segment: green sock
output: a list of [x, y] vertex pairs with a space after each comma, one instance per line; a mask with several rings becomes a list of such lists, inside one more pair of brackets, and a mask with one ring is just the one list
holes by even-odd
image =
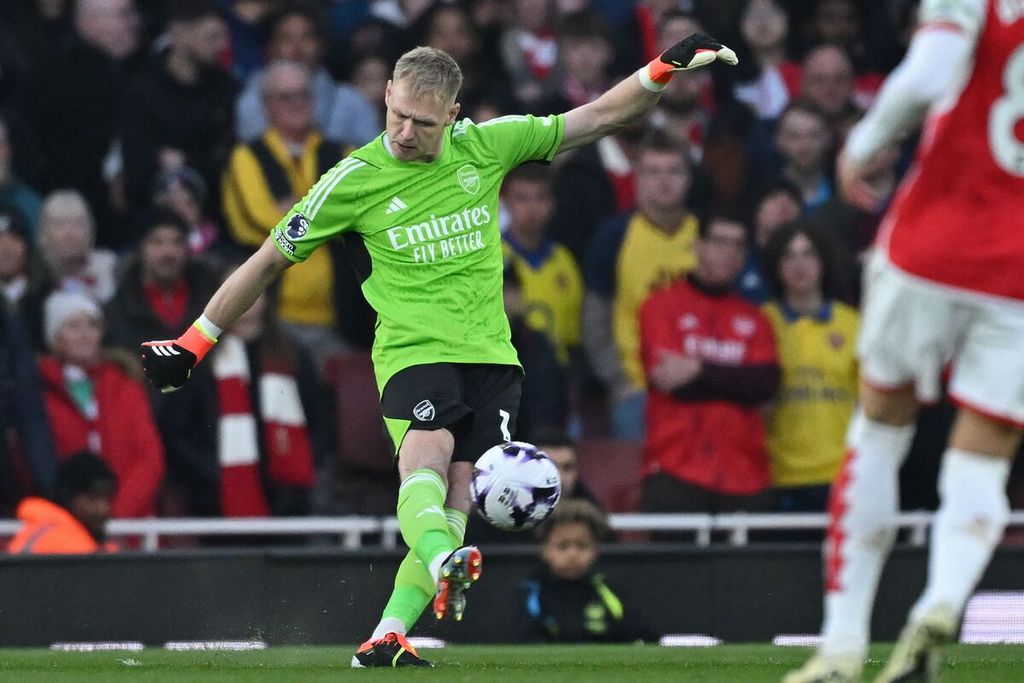
[[[426, 567], [416, 556], [411, 549], [402, 562], [396, 575], [394, 588], [390, 598], [383, 611], [381, 621], [393, 618], [405, 624], [405, 633], [411, 629], [434, 596], [436, 586]], [[452, 540], [456, 546], [462, 545], [464, 539], [467, 517], [464, 513], [453, 508], [445, 508], [448, 529]], [[378, 635], [375, 631], [374, 638], [384, 636], [383, 632]]]
[[418, 469], [411, 473], [402, 483], [399, 490], [397, 513], [400, 531], [407, 545], [427, 568], [438, 556], [450, 553], [455, 547], [449, 534], [444, 505], [447, 494], [446, 484], [438, 473], [429, 469]]

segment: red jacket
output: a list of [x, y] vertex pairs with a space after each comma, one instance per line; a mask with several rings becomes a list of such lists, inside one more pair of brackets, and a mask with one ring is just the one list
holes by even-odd
[[644, 476], [660, 472], [726, 495], [751, 495], [770, 485], [765, 427], [760, 404], [768, 400], [779, 384], [774, 335], [769, 321], [758, 309], [735, 293], [708, 293], [686, 279], [651, 294], [640, 308], [641, 357], [647, 375], [658, 361], [658, 349], [695, 356], [705, 364], [705, 370], [694, 381], [670, 395], [649, 387], [644, 465]]
[[65, 509], [45, 499], [30, 497], [23, 500], [17, 508], [17, 517], [24, 523], [8, 546], [7, 551], [12, 554], [53, 554], [86, 553], [117, 550], [115, 545], [108, 543], [100, 546], [84, 526]]
[[128, 518], [151, 516], [155, 514], [155, 501], [165, 470], [163, 446], [151, 412], [148, 397], [141, 383], [131, 378], [116, 364], [106, 361], [89, 370], [98, 406], [98, 416], [94, 422], [82, 414], [65, 386], [61, 364], [54, 358], [48, 356], [40, 360], [40, 372], [43, 382], [44, 399], [59, 458], [62, 460], [79, 451], [90, 450], [90, 433], [95, 432], [99, 438], [99, 454], [108, 464], [118, 478], [118, 489], [113, 505], [113, 517]]

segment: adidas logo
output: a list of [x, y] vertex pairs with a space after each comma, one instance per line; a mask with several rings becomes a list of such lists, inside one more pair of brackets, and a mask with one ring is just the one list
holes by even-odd
[[391, 201], [385, 213], [387, 214], [391, 214], [407, 208], [407, 206], [399, 197], [395, 196]]

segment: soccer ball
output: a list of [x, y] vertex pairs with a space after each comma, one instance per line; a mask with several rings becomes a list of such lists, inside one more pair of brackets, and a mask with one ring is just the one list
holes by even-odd
[[475, 463], [471, 484], [472, 496], [479, 514], [492, 525], [500, 529], [510, 531], [521, 531], [533, 528], [545, 520], [555, 508], [561, 495], [561, 483], [557, 467], [543, 451], [530, 443], [511, 441], [488, 449]]

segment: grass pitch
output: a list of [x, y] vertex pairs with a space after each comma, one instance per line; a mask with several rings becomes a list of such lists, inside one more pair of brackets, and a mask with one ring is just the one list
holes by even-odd
[[[351, 647], [282, 647], [253, 652], [172, 652], [151, 648], [138, 652], [75, 653], [12, 649], [0, 651], [0, 681], [79, 683], [119, 682], [123, 681], [201, 683], [313, 683], [358, 680], [403, 680], [477, 683], [487, 681], [513, 682], [668, 681], [720, 681], [729, 683], [778, 681], [785, 672], [801, 663], [809, 655], [809, 649], [760, 645], [728, 645], [706, 648], [666, 648], [649, 646], [457, 646], [420, 652], [436, 664], [435, 670], [350, 670]], [[950, 666], [943, 682], [999, 683], [1024, 681], [1024, 646], [958, 646], [951, 648]], [[891, 647], [881, 646], [872, 649], [866, 679], [879, 670]]]

